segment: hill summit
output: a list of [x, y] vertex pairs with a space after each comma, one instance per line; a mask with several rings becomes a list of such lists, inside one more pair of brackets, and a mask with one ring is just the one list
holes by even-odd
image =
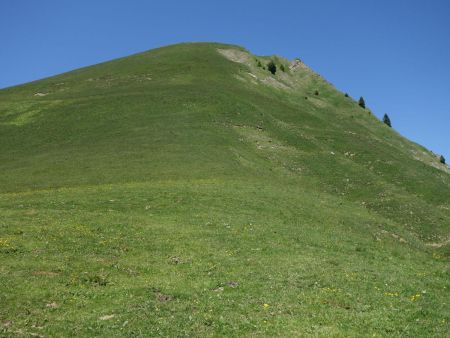
[[192, 43], [164, 47], [0, 91], [0, 257], [3, 265], [0, 271], [0, 332], [7, 334], [42, 334], [46, 336], [239, 336], [243, 335], [294, 336], [444, 336], [448, 329], [448, 267], [450, 216], [450, 171], [434, 154], [398, 134], [298, 59], [291, 61], [278, 56], [256, 56], [238, 46], [210, 43]]

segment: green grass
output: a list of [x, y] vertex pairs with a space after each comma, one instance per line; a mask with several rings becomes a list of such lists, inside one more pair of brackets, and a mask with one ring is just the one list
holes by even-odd
[[[400, 136], [304, 65], [290, 70], [288, 61], [280, 57], [254, 57], [238, 46], [200, 43], [169, 46], [0, 91], [0, 335], [6, 337], [27, 336], [76, 337], [219, 336], [410, 337], [447, 336], [449, 329], [449, 264], [450, 194], [450, 172], [432, 153]], [[256, 66], [259, 59], [264, 66], [270, 58], [287, 70], [274, 75]], [[227, 59], [217, 49], [225, 50], [240, 63]]]

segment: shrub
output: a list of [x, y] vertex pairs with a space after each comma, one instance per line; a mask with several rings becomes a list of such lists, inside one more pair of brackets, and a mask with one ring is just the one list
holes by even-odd
[[349, 97], [348, 93], [345, 93], [344, 95], [345, 97]]
[[445, 159], [443, 155], [440, 155], [439, 161], [441, 162], [439, 163], [445, 164], [445, 162], [446, 164]]
[[319, 95], [319, 91], [317, 90], [316, 89], [314, 93], [317, 97]]
[[271, 60], [267, 65], [267, 69], [274, 75], [276, 72], [277, 68], [274, 62]]
[[385, 113], [383, 117], [383, 121], [387, 126], [391, 127], [391, 122], [389, 116], [386, 114]]
[[261, 64], [260, 60], [257, 60], [257, 67], [262, 68], [262, 62]]
[[366, 105], [365, 107], [365, 102], [363, 97], [360, 97], [359, 102], [358, 101], [359, 106], [365, 109]]
[[280, 65], [280, 70], [284, 72], [285, 72], [285, 68], [283, 64]]

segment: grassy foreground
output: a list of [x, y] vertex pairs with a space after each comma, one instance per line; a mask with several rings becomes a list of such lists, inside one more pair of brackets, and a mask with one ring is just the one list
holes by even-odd
[[446, 336], [450, 328], [449, 284], [450, 172], [433, 154], [397, 134], [300, 62], [271, 58], [286, 69], [273, 75], [258, 65], [258, 59], [264, 66], [270, 58], [253, 56], [240, 47], [216, 44], [182, 44], [158, 49], [0, 91], [0, 336], [76, 337], [222, 336], [415, 337]]

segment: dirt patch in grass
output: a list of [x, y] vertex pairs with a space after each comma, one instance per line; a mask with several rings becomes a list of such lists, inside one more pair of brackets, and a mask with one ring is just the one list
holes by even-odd
[[47, 308], [51, 308], [54, 309], [59, 307], [59, 305], [55, 302], [50, 302], [52, 303], [47, 303], [46, 306]]
[[98, 319], [103, 321], [112, 319], [116, 316], [113, 314], [111, 315], [106, 315], [99, 317], [100, 318]]
[[248, 53], [235, 49], [218, 49], [216, 50], [226, 58], [234, 62], [243, 63], [245, 63], [249, 61], [250, 57]]
[[450, 244], [450, 238], [447, 239], [441, 242], [430, 243], [426, 243], [427, 246], [434, 248], [440, 248], [445, 246], [449, 244]]
[[156, 299], [160, 302], [168, 302], [173, 300], [173, 296], [166, 294], [160, 293], [162, 292], [157, 292], [156, 295]]
[[181, 258], [177, 256], [173, 256], [169, 258], [169, 263], [172, 264], [177, 265], [182, 263], [183, 262]]
[[35, 276], [40, 276], [51, 277], [55, 277], [59, 275], [60, 274], [56, 272], [46, 271], [36, 271], [32, 273]]
[[267, 77], [261, 81], [263, 82], [263, 83], [272, 87], [285, 90], [289, 90], [290, 88], [285, 84], [272, 77]]

